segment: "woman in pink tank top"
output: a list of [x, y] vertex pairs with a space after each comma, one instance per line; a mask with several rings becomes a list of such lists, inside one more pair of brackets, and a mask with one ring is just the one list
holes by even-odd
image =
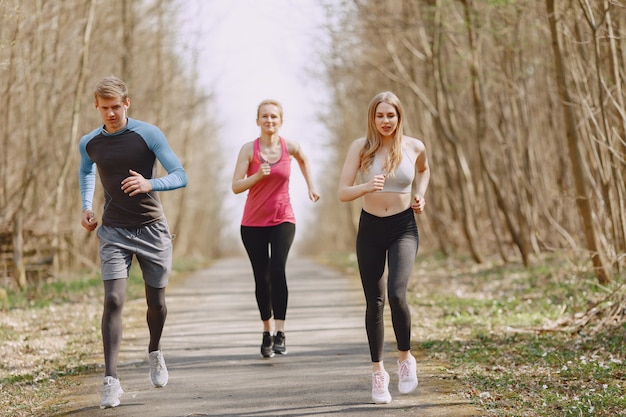
[[309, 199], [315, 202], [320, 198], [313, 185], [308, 160], [298, 144], [280, 137], [278, 132], [283, 122], [283, 106], [275, 100], [264, 100], [258, 105], [256, 122], [260, 129], [260, 137], [243, 145], [239, 152], [232, 180], [232, 189], [235, 194], [248, 191], [241, 224], [241, 238], [250, 260], [255, 281], [255, 293], [257, 304], [263, 325], [263, 334], [261, 348], [261, 355], [268, 358], [278, 354], [287, 354], [284, 330], [288, 297], [288, 291], [285, 271], [287, 258], [295, 235], [295, 218], [289, 197], [289, 180], [291, 172], [291, 157], [297, 161], [308, 188]]

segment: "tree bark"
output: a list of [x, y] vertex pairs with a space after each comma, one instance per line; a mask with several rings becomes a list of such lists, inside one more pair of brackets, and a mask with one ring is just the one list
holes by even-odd
[[560, 46], [557, 25], [557, 19], [554, 0], [546, 0], [546, 6], [551, 36], [551, 42], [555, 67], [555, 75], [565, 123], [569, 155], [571, 160], [576, 192], [576, 202], [582, 219], [587, 246], [591, 254], [591, 260], [595, 270], [596, 277], [600, 283], [605, 284], [611, 281], [611, 274], [601, 254], [595, 227], [593, 221], [593, 214], [586, 183], [584, 176], [585, 165], [579, 145], [580, 140], [576, 125], [576, 120], [571, 104], [572, 103], [566, 82], [565, 65]]
[[23, 220], [21, 211], [18, 211], [14, 217], [13, 238], [13, 278], [18, 288], [23, 289], [27, 287], [27, 282], [25, 270], [24, 251], [23, 224]]
[[57, 272], [59, 267], [58, 262], [60, 246], [62, 241], [59, 231], [59, 225], [62, 218], [61, 213], [65, 202], [64, 195], [65, 185], [69, 172], [71, 156], [75, 151], [78, 141], [78, 129], [83, 100], [82, 99], [89, 57], [89, 43], [94, 19], [97, 0], [88, 0], [88, 13], [83, 32], [82, 52], [80, 65], [77, 77], [72, 112], [72, 117], [69, 136], [67, 144], [67, 151], [63, 166], [59, 175], [55, 196], [54, 209], [54, 215], [52, 219], [52, 227], [54, 255], [53, 260], [54, 271]]

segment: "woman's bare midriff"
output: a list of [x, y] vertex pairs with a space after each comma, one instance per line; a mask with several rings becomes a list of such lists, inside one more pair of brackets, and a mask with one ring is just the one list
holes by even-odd
[[405, 211], [410, 205], [411, 193], [381, 192], [375, 192], [363, 195], [363, 210], [370, 214], [380, 217], [390, 216]]

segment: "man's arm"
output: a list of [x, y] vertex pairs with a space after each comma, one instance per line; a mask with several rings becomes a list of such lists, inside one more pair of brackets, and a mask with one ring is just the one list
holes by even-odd
[[150, 148], [153, 152], [160, 163], [167, 172], [167, 175], [159, 178], [153, 178], [149, 180], [152, 186], [152, 191], [166, 191], [181, 188], [186, 186], [188, 181], [187, 175], [179, 159], [170, 146], [163, 132], [155, 126], [151, 125], [146, 125], [149, 129], [141, 133]]

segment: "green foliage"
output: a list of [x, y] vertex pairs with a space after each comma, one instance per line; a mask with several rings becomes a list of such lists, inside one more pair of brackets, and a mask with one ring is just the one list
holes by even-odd
[[[588, 340], [586, 344], [572, 343], [572, 336], [560, 334], [518, 335], [502, 338], [494, 336], [467, 343], [456, 343], [448, 345], [447, 354], [455, 366], [466, 370], [465, 380], [478, 394], [484, 408], [496, 411], [494, 415], [509, 416], [514, 411], [529, 407], [541, 416], [563, 415], [604, 416], [613, 416], [626, 409], [624, 364], [624, 347], [615, 345], [609, 346], [602, 345], [602, 336]], [[430, 345], [421, 347], [430, 350]]]
[[505, 6], [512, 5], [516, 4], [517, 0], [489, 0], [489, 5], [496, 6]]
[[[85, 275], [79, 274], [58, 278], [32, 285], [22, 290], [11, 288], [6, 291], [7, 297], [0, 300], [0, 310], [5, 310], [17, 308], [45, 308], [55, 304], [60, 304], [74, 301], [86, 297], [101, 296], [103, 293], [103, 287], [102, 280], [99, 275], [89, 274]], [[127, 296], [131, 299], [143, 295], [143, 282], [139, 268], [135, 264], [131, 270], [130, 278], [128, 282]]]
[[[47, 308], [55, 304], [61, 304], [87, 298], [103, 297], [103, 284], [99, 274], [89, 273], [77, 273], [38, 283], [22, 290], [15, 288], [5, 289], [4, 296], [0, 298], [0, 311], [5, 311], [13, 309], [38, 309]], [[144, 296], [144, 284], [139, 266], [135, 262], [131, 268], [130, 275], [127, 285], [127, 299], [131, 300]], [[208, 262], [204, 261], [180, 259], [173, 263], [173, 274], [192, 271], [207, 266]], [[0, 328], [0, 337], [4, 335], [5, 329]]]

